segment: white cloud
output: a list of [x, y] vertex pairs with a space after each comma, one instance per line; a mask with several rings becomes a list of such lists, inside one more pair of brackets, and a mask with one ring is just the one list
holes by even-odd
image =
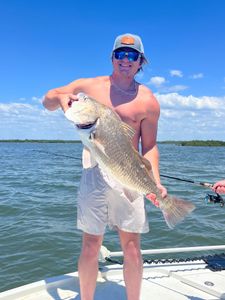
[[[212, 139], [225, 140], [225, 97], [212, 97], [206, 96], [200, 97], [196, 97], [192, 95], [184, 96], [176, 92], [164, 94], [156, 93], [155, 95], [159, 102], [161, 107], [161, 114], [159, 122], [158, 140], [169, 140], [173, 139], [177, 140], [196, 139]], [[57, 110], [53, 112], [47, 110], [38, 103], [34, 104], [20, 103], [9, 103], [7, 104], [0, 104], [0, 139], [79, 139], [74, 127], [64, 116], [62, 110]]]
[[21, 103], [8, 103], [6, 104], [0, 104], [0, 139], [78, 139], [77, 135], [74, 128], [63, 115], [62, 110], [57, 110], [53, 112], [48, 111], [42, 107], [38, 105], [34, 105]]
[[170, 76], [175, 77], [183, 77], [183, 75], [182, 71], [178, 70], [170, 70]]
[[164, 77], [156, 76], [155, 77], [151, 77], [149, 83], [150, 84], [154, 85], [155, 87], [159, 87], [166, 82], [165, 78]]
[[42, 103], [43, 99], [43, 97], [39, 97], [33, 96], [31, 99], [32, 101], [38, 103]]
[[190, 76], [190, 78], [195, 79], [199, 79], [204, 77], [203, 73], [196, 73], [198, 74], [194, 74]]
[[173, 92], [177, 92], [182, 91], [188, 89], [188, 87], [184, 85], [173, 85], [175, 86], [165, 87], [163, 91], [164, 92], [170, 92], [168, 93]]
[[180, 140], [195, 139], [212, 139], [225, 140], [225, 105], [224, 107], [225, 97], [211, 97], [207, 96], [201, 97], [196, 97], [192, 95], [186, 96], [179, 95], [178, 93], [160, 94], [154, 94], [160, 103], [161, 109], [161, 114], [159, 122], [158, 140], [167, 140], [176, 139]]
[[187, 96], [183, 96], [177, 93], [169, 93], [167, 94], [156, 94], [156, 96], [163, 108], [164, 107], [169, 107], [178, 109], [183, 108], [201, 109], [218, 110], [223, 111], [225, 114], [225, 107], [224, 105], [225, 101], [225, 97], [208, 97], [210, 96], [196, 97], [191, 95]]
[[164, 77], [159, 76], [155, 76], [150, 78], [149, 82], [145, 83], [148, 85], [151, 85], [155, 87], [158, 91], [158, 92], [165, 93], [177, 92], [182, 91], [188, 89], [188, 86], [184, 85], [178, 85], [168, 86], [168, 82], [169, 83]]

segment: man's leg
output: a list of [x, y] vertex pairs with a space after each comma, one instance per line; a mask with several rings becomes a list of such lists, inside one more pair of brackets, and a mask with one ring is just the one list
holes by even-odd
[[82, 248], [78, 264], [78, 268], [80, 284], [81, 299], [84, 300], [93, 300], [94, 298], [94, 294], [95, 290], [98, 271], [98, 258], [99, 250], [101, 246], [103, 238], [103, 236], [93, 235], [85, 233], [83, 235], [83, 239]]
[[140, 235], [137, 233], [131, 233], [118, 230], [120, 238], [121, 245], [124, 255], [124, 277], [126, 288], [127, 296], [127, 300], [140, 300], [140, 295], [142, 278], [143, 268], [143, 263], [141, 254], [140, 249]]

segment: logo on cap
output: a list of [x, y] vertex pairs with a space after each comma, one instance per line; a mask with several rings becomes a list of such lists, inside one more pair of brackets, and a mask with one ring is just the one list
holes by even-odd
[[130, 45], [134, 45], [135, 43], [135, 41], [133, 37], [128, 36], [124, 36], [123, 38], [122, 36], [121, 43], [123, 44]]

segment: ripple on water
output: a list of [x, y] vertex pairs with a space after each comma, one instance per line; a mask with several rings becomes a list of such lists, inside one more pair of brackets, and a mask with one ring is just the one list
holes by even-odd
[[[76, 195], [81, 174], [81, 166], [80, 161], [64, 157], [56, 157], [52, 153], [80, 157], [81, 151], [81, 144], [30, 144], [26, 143], [6, 144], [1, 143], [0, 147], [1, 167], [0, 179], [1, 183], [0, 190], [0, 259], [1, 263], [0, 278], [0, 289], [4, 290], [47, 277], [75, 271], [77, 267], [77, 260], [79, 255], [81, 242], [81, 232], [76, 229]], [[160, 211], [155, 208], [150, 204], [146, 204], [151, 232], [143, 234], [141, 244], [143, 249], [162, 248], [204, 245], [224, 244], [224, 210], [217, 206], [207, 206], [204, 202], [205, 195], [209, 190], [188, 183], [162, 178], [162, 182], [166, 185], [170, 194], [183, 198], [196, 204], [196, 210], [182, 223], [173, 230], [168, 228]], [[172, 145], [159, 145], [161, 157], [160, 162], [161, 173], [173, 176], [201, 181], [213, 182], [224, 177], [225, 153], [224, 148], [209, 148], [180, 147]], [[108, 230], [103, 243], [112, 251], [120, 250], [118, 234]], [[37, 151], [43, 151], [51, 153], [44, 153]]]

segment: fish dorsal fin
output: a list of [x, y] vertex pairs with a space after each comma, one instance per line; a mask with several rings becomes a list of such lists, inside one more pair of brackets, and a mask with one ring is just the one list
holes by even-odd
[[129, 125], [124, 122], [122, 122], [122, 127], [125, 132], [129, 137], [130, 139], [134, 139], [133, 138], [135, 134], [135, 130]]

